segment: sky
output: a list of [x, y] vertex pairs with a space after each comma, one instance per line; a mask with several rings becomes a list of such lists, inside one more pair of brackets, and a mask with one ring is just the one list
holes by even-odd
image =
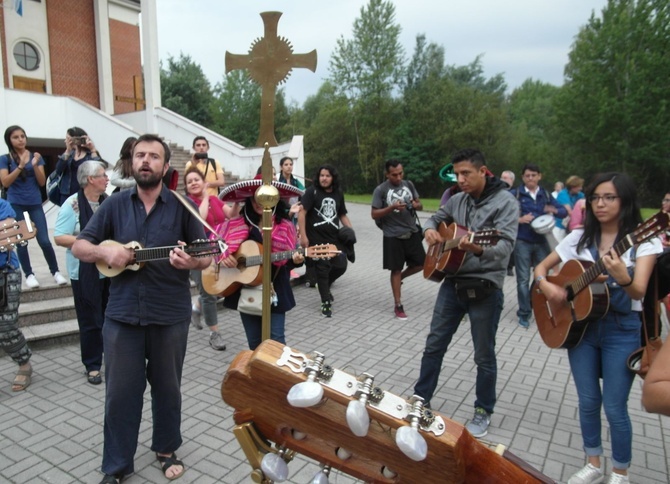
[[[427, 41], [445, 47], [445, 64], [460, 66], [470, 64], [478, 55], [482, 55], [482, 67], [487, 78], [503, 73], [510, 92], [529, 78], [559, 86], [563, 84], [563, 73], [571, 47], [580, 28], [586, 25], [593, 11], [599, 17], [608, 0], [395, 0], [396, 22], [402, 29], [400, 39], [406, 60], [411, 59], [417, 35], [425, 33]], [[287, 38], [293, 46], [293, 53], [305, 53], [316, 49], [318, 60], [315, 74], [306, 69], [293, 69], [284, 86], [287, 101], [294, 100], [301, 105], [308, 96], [315, 95], [329, 73], [330, 59], [338, 38], [352, 39], [353, 23], [368, 2], [363, 0], [157, 0], [157, 13], [159, 56], [162, 61], [185, 54], [201, 67], [212, 85], [222, 81], [225, 74], [225, 52], [247, 54], [254, 40], [263, 36], [264, 31], [260, 11], [278, 11], [283, 13], [278, 25], [278, 35]]]

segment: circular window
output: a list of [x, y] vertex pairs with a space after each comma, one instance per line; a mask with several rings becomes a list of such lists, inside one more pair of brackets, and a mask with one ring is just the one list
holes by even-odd
[[25, 70], [32, 71], [36, 70], [39, 66], [40, 59], [38, 51], [32, 44], [25, 42], [18, 42], [13, 50], [14, 57], [18, 65]]

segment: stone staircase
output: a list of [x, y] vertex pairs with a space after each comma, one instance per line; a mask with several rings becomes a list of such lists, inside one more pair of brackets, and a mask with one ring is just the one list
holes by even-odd
[[[191, 154], [189, 150], [175, 143], [168, 142], [171, 152], [171, 159], [170, 163], [171, 167], [177, 170], [179, 174], [179, 182], [177, 190], [181, 193], [184, 193], [183, 175], [185, 171], [186, 164], [191, 158]], [[225, 171], [225, 163], [224, 166], [224, 178], [227, 185], [232, 184], [238, 181], [240, 178], [229, 171]], [[221, 159], [217, 161], [221, 163]]]

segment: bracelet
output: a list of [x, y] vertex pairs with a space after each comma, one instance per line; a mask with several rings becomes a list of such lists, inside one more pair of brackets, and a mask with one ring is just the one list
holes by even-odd
[[546, 279], [545, 276], [540, 275], [535, 278], [535, 283], [539, 285], [539, 284], [541, 281]]
[[633, 282], [633, 278], [631, 277], [629, 282], [625, 284], [619, 284], [619, 287], [626, 287], [631, 286]]

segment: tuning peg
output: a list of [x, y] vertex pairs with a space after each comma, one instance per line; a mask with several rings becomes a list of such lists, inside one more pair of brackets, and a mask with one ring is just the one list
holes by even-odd
[[288, 465], [282, 457], [283, 455], [283, 450], [279, 450], [279, 454], [273, 453], [269, 453], [264, 456], [261, 462], [261, 469], [265, 476], [267, 476], [272, 482], [284, 482], [288, 477]]
[[307, 374], [307, 381], [296, 384], [290, 390], [287, 396], [287, 400], [291, 406], [302, 408], [310, 407], [315, 405], [321, 401], [323, 397], [323, 387], [315, 381], [322, 367], [325, 358], [323, 354], [316, 352], [313, 362], [304, 370]]
[[412, 405], [412, 409], [407, 417], [410, 423], [409, 426], [399, 427], [396, 432], [396, 443], [401, 451], [412, 460], [417, 461], [421, 461], [425, 459], [427, 455], [427, 444], [424, 438], [419, 434], [419, 427], [423, 406], [423, 398], [416, 395], [409, 401]]
[[310, 483], [311, 484], [329, 484], [329, 477], [331, 466], [324, 465], [322, 469], [314, 476]]
[[370, 421], [366, 407], [366, 404], [370, 395], [372, 385], [374, 381], [374, 377], [367, 373], [363, 374], [364, 380], [362, 386], [357, 392], [359, 399], [350, 401], [347, 407], [346, 414], [347, 423], [353, 434], [359, 437], [363, 437], [367, 435], [369, 428]]

